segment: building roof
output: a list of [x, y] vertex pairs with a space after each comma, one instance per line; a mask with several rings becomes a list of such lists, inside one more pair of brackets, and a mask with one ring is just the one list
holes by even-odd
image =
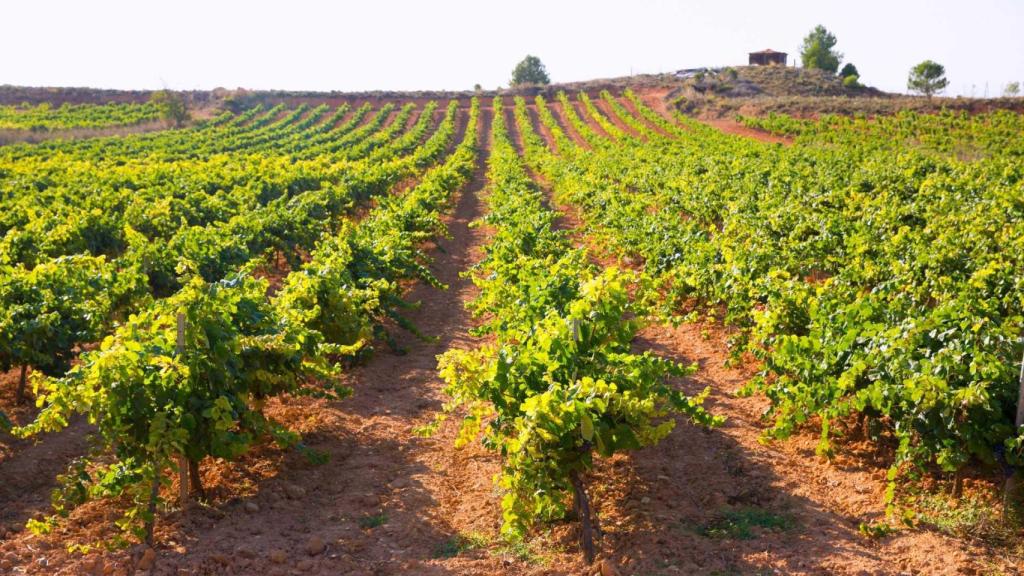
[[752, 55], [755, 54], [766, 54], [764, 55], [777, 54], [786, 55], [786, 53], [785, 52], [781, 52], [775, 51], [769, 48], [761, 51], [759, 51], [748, 53]]

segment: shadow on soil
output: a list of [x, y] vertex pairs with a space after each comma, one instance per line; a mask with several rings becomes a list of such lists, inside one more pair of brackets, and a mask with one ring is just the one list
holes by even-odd
[[[797, 495], [772, 471], [770, 446], [756, 456], [729, 434], [736, 422], [728, 422], [720, 429], [706, 431], [681, 420], [668, 438], [657, 445], [611, 463], [620, 479], [613, 489], [632, 531], [607, 535], [606, 544], [620, 563], [629, 558], [630, 573], [653, 576], [683, 573], [716, 574], [825, 573], [825, 558], [861, 558], [867, 564], [876, 564], [881, 559], [869, 549], [850, 519], [823, 509], [808, 499]], [[682, 362], [693, 362], [669, 346], [641, 337], [637, 347]], [[689, 393], [696, 393], [713, 383], [701, 377], [703, 371], [679, 384]], [[716, 403], [714, 392], [706, 404], [713, 411]], [[793, 547], [792, 540], [804, 541], [804, 546]]]

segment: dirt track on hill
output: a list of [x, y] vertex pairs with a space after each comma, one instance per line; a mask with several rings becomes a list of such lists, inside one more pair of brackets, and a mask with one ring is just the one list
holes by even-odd
[[701, 119], [702, 122], [723, 132], [753, 139], [769, 143], [775, 143], [789, 145], [793, 142], [792, 138], [771, 133], [746, 126], [734, 120], [728, 119]]

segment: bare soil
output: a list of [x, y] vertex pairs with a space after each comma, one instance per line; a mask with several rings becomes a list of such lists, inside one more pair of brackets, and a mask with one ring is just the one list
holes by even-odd
[[634, 104], [633, 101], [627, 98], [620, 98], [620, 102], [637, 120], [664, 137], [669, 137], [670, 135], [667, 131], [660, 126], [651, 122], [642, 116]]
[[550, 103], [550, 107], [553, 115], [565, 134], [571, 138], [575, 144], [585, 149], [590, 149], [590, 146], [572, 124], [568, 121], [565, 109], [560, 101], [555, 101]]
[[761, 130], [749, 127], [731, 119], [718, 118], [716, 119], [710, 118], [708, 119], [701, 119], [701, 121], [725, 133], [737, 135], [769, 143], [776, 143], [786, 145], [791, 145], [794, 140], [790, 137], [774, 134]]
[[668, 108], [667, 99], [670, 95], [672, 91], [663, 89], [661, 90], [649, 90], [636, 93], [643, 102], [649, 106], [660, 115], [670, 121], [673, 121], [671, 113]]
[[571, 101], [580, 119], [590, 127], [598, 136], [614, 141], [616, 139], [606, 132], [602, 126], [590, 115], [583, 103], [576, 99]]
[[593, 101], [598, 110], [611, 122], [624, 133], [635, 138], [641, 138], [637, 131], [622, 121], [609, 104], [602, 98], [598, 98]]

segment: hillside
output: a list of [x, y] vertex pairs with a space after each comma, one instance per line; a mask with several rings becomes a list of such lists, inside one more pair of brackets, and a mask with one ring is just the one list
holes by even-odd
[[783, 113], [801, 117], [815, 117], [825, 114], [865, 114], [870, 116], [891, 114], [901, 110], [913, 110], [925, 113], [933, 113], [945, 109], [979, 113], [1000, 109], [1024, 112], [1024, 98], [999, 98], [989, 99], [954, 97], [936, 97], [930, 98], [885, 92], [869, 86], [844, 86], [838, 77], [820, 70], [786, 67], [745, 66], [708, 70], [685, 79], [665, 93], [665, 98], [683, 113], [704, 118], [718, 118], [731, 117], [737, 114], [757, 116], [773, 113]]
[[223, 112], [185, 129], [0, 147], [0, 232], [0, 390], [0, 572], [32, 574], [528, 574], [1021, 574], [1021, 527], [1001, 520], [999, 459], [1020, 463], [1012, 426], [1022, 312], [1021, 147], [1024, 117], [943, 115], [767, 124], [787, 146], [737, 138], [668, 109], [716, 81], [723, 86], [705, 101], [914, 101], [890, 96], [786, 96], [784, 90], [831, 90], [829, 80], [800, 74], [787, 83], [758, 70], [737, 72], [735, 80], [650, 76], [520, 90], [552, 98], [440, 98], [439, 93], [363, 93], [219, 92]]
[[[465, 107], [474, 96], [486, 99], [499, 95], [554, 98], [559, 92], [575, 93], [584, 92], [595, 98], [604, 89], [620, 95], [626, 89], [658, 99], [688, 115], [704, 118], [731, 118], [737, 114], [757, 116], [773, 113], [785, 113], [800, 117], [815, 117], [825, 114], [853, 114], [884, 115], [907, 109], [928, 113], [946, 109], [980, 113], [1000, 109], [1024, 112], [1024, 98], [1006, 98], [922, 97], [886, 92], [870, 86], [845, 87], [837, 76], [819, 70], [790, 67], [757, 66], [694, 69], [685, 73], [645, 74], [536, 86], [493, 90], [355, 91], [318, 91], [223, 89], [182, 91], [192, 108], [203, 110], [206, 118], [213, 110], [226, 108], [236, 112], [258, 104], [269, 105], [327, 104], [333, 106], [348, 101], [425, 103], [432, 100], [457, 100]], [[4, 85], [0, 87], [0, 105], [49, 103], [53, 105], [147, 102], [153, 90], [118, 90], [77, 87], [27, 87]]]

